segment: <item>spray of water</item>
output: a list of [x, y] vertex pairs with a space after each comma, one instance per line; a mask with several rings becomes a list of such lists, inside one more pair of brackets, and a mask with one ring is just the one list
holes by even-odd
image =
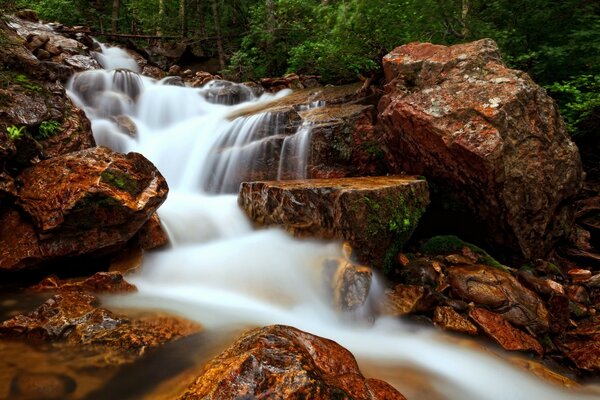
[[[118, 306], [166, 309], [198, 321], [209, 329], [259, 326], [276, 323], [288, 324], [335, 340], [352, 351], [360, 362], [378, 366], [382, 370], [409, 365], [431, 373], [430, 385], [450, 399], [585, 399], [593, 396], [568, 392], [543, 382], [493, 357], [451, 344], [434, 330], [412, 328], [396, 320], [380, 319], [373, 326], [352, 322], [333, 311], [320, 283], [323, 258], [340, 256], [340, 244], [297, 240], [276, 229], [254, 231], [236, 204], [235, 192], [240, 181], [253, 177], [253, 170], [274, 159], [265, 174], [270, 178], [295, 173], [300, 178], [305, 172], [306, 149], [310, 140], [310, 127], [303, 125], [291, 136], [285, 136], [282, 122], [268, 113], [228, 120], [239, 102], [254, 102], [254, 106], [271, 100], [272, 96], [255, 97], [245, 88], [233, 89], [237, 101], [222, 97], [221, 89], [236, 87], [230, 83], [215, 83], [200, 89], [169, 85], [136, 75], [133, 61], [120, 49], [103, 46], [98, 58], [106, 70], [85, 72], [74, 76], [69, 85], [69, 94], [92, 120], [94, 135], [98, 143], [123, 152], [138, 151], [153, 161], [169, 182], [171, 193], [159, 212], [171, 240], [171, 248], [147, 254], [141, 273], [132, 279], [139, 289], [137, 294], [111, 299]], [[137, 136], [133, 138], [123, 134], [115, 119], [124, 115], [136, 124]]]

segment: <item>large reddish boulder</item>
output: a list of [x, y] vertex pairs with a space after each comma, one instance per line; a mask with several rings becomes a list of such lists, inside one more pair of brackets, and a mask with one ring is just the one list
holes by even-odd
[[397, 48], [383, 58], [383, 65], [387, 83], [384, 96], [379, 103], [379, 119], [388, 153], [387, 158], [392, 170], [425, 175], [432, 185], [433, 203], [445, 207], [446, 213], [442, 218], [460, 211], [473, 220], [469, 225], [463, 218], [458, 229], [480, 227], [469, 232], [473, 238], [475, 233], [496, 250], [509, 250], [518, 258], [532, 259], [544, 256], [555, 241], [569, 231], [573, 215], [567, 201], [578, 192], [582, 183], [582, 167], [577, 147], [570, 139], [554, 101], [525, 73], [507, 68], [502, 62], [497, 46], [492, 40], [485, 39], [475, 42], [447, 47], [428, 43], [412, 43]]
[[309, 334], [289, 326], [275, 325], [249, 331], [240, 338], [221, 354], [207, 363], [204, 367], [201, 374], [180, 398], [181, 400], [206, 399], [257, 399], [261, 398], [284, 399], [381, 399], [406, 399], [387, 383], [376, 379], [367, 379], [360, 372], [357, 364], [351, 353], [333, 341]]
[[150, 161], [138, 153], [119, 154], [101, 146], [45, 160], [26, 170], [18, 177], [19, 185], [16, 201], [24, 213], [11, 209], [0, 210], [5, 223], [0, 228], [0, 269], [18, 269], [46, 260], [58, 257], [96, 253], [123, 245], [144, 225], [166, 198], [168, 191], [166, 181]]

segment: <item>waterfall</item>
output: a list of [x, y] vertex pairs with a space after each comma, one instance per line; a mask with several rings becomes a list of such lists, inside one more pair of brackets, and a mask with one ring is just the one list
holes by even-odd
[[[247, 179], [272, 179], [294, 175], [301, 177], [306, 173], [306, 153], [310, 140], [310, 126], [302, 123], [294, 134], [286, 131], [281, 115], [270, 113], [255, 113], [230, 120], [231, 113], [251, 103], [257, 107], [274, 99], [273, 95], [256, 96], [244, 86], [217, 81], [202, 88], [190, 88], [138, 76], [132, 59], [119, 49], [103, 46], [97, 57], [106, 70], [77, 73], [70, 82], [68, 91], [75, 103], [84, 109], [91, 121], [97, 143], [122, 152], [137, 151], [148, 157], [167, 178], [171, 194], [158, 212], [171, 240], [170, 248], [147, 253], [141, 271], [130, 279], [140, 290], [136, 294], [108, 299], [109, 304], [123, 307], [160, 308], [199, 321], [207, 330], [283, 323], [332, 339], [349, 349], [372, 376], [387, 379], [401, 389], [403, 376], [391, 377], [383, 373], [408, 366], [422, 372], [431, 387], [448, 399], [590, 399], [594, 396], [564, 390], [541, 381], [494, 356], [457, 345], [432, 328], [418, 328], [391, 318], [379, 318], [372, 326], [345, 318], [333, 310], [321, 284], [320, 266], [324, 258], [341, 256], [340, 245], [313, 240], [298, 241], [279, 229], [254, 230], [237, 205], [235, 193], [240, 181]], [[118, 123], [118, 118], [127, 118], [136, 125], [134, 137], [124, 134]]]

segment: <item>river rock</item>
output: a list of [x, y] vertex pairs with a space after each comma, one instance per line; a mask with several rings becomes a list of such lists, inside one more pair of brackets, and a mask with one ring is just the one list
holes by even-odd
[[87, 357], [92, 361], [96, 359], [100, 367], [109, 364], [117, 365], [132, 362], [148, 350], [189, 335], [199, 332], [202, 328], [198, 325], [178, 317], [156, 314], [132, 318], [99, 307], [99, 302], [96, 296], [88, 292], [80, 290], [62, 290], [53, 296], [31, 313], [19, 315], [0, 323], [0, 337], [24, 339], [31, 343], [47, 343], [57, 350], [85, 349]]
[[402, 395], [385, 382], [375, 379], [366, 379], [360, 372], [352, 354], [335, 342], [287, 326], [275, 325], [252, 330], [244, 334], [226, 350], [203, 367], [201, 374], [179, 399], [183, 400], [204, 399], [255, 399], [262, 398], [285, 399], [381, 399], [405, 399]]
[[63, 256], [74, 256], [108, 250], [123, 245], [141, 228], [166, 198], [168, 187], [163, 177], [149, 161], [138, 153], [120, 154], [103, 147], [99, 147], [72, 153], [43, 161], [24, 171], [19, 177], [20, 184], [17, 202], [26, 215], [13, 210], [3, 210], [7, 225], [0, 227], [0, 269], [19, 269], [41, 261]]
[[124, 280], [122, 273], [115, 271], [110, 272], [98, 272], [91, 276], [83, 279], [69, 279], [63, 280], [53, 275], [46, 277], [39, 283], [27, 289], [29, 292], [44, 292], [49, 291], [53, 292], [76, 291], [85, 291], [95, 293], [128, 293], [138, 291], [135, 286]]
[[466, 318], [457, 312], [450, 306], [437, 306], [434, 311], [434, 316], [433, 320], [434, 324], [446, 330], [474, 335], [478, 333], [478, 328]]
[[590, 372], [600, 372], [600, 317], [596, 317], [580, 324], [577, 328], [567, 332], [567, 337], [565, 341], [561, 343], [561, 347], [569, 359], [580, 369]]
[[[427, 43], [412, 43], [396, 48], [382, 59], [387, 83], [384, 96], [379, 103], [379, 118], [390, 169], [397, 172], [402, 170], [427, 177], [437, 195], [433, 202], [447, 211], [437, 219], [432, 219], [436, 224], [452, 215], [457, 216], [454, 228], [484, 240], [496, 250], [513, 251], [516, 258], [534, 259], [543, 257], [557, 240], [565, 234], [572, 222], [573, 214], [568, 202], [582, 187], [582, 167], [577, 147], [570, 139], [555, 102], [523, 72], [509, 69], [502, 63], [497, 45], [490, 38], [474, 42], [446, 47]], [[477, 226], [482, 227], [479, 231], [467, 231]], [[477, 222], [465, 224], [466, 218]]]
[[524, 332], [514, 327], [504, 318], [500, 315], [481, 308], [475, 308], [468, 314], [485, 332], [489, 336], [498, 342], [505, 350], [532, 351], [541, 356], [544, 354], [544, 350], [536, 339]]
[[425, 290], [424, 286], [399, 284], [392, 289], [388, 289], [385, 291], [385, 295], [379, 307], [379, 311], [382, 315], [399, 317], [413, 313], [419, 310], [422, 302], [425, 296]]
[[502, 316], [515, 325], [524, 327], [536, 333], [543, 333], [549, 330], [549, 313], [540, 297], [522, 285], [509, 273], [492, 267], [481, 265], [462, 265], [451, 267], [447, 269], [448, 282], [454, 295], [466, 301], [471, 301], [478, 305], [488, 307], [502, 313]]
[[316, 237], [326, 239], [342, 239], [348, 241], [355, 251], [358, 261], [372, 267], [389, 270], [395, 262], [397, 253], [413, 232], [428, 203], [427, 182], [413, 177], [401, 176], [371, 177], [285, 181], [247, 182], [242, 183], [238, 199], [239, 204], [250, 218], [258, 225], [280, 225], [292, 234], [302, 237]]
[[[295, 91], [287, 96], [275, 99], [269, 103], [255, 104], [237, 110], [231, 117], [242, 116], [253, 116], [259, 113], [268, 114], [273, 123], [269, 132], [277, 132], [266, 142], [263, 135], [253, 135], [258, 138], [253, 144], [252, 148], [259, 146], [265, 147], [265, 160], [256, 163], [252, 168], [251, 176], [241, 180], [265, 180], [276, 179], [278, 175], [282, 179], [297, 179], [300, 171], [308, 178], [330, 178], [339, 177], [380, 175], [386, 172], [383, 146], [374, 126], [376, 112], [371, 98], [360, 95], [360, 84], [335, 87], [321, 87]], [[299, 159], [299, 152], [295, 152], [300, 141], [300, 137], [305, 137], [305, 160]], [[281, 151], [285, 162], [279, 163]], [[240, 166], [240, 170], [248, 175], [244, 166]], [[307, 164], [301, 171], [297, 167], [302, 164]], [[303, 132], [294, 137], [295, 132]], [[258, 178], [252, 176], [263, 176]]]

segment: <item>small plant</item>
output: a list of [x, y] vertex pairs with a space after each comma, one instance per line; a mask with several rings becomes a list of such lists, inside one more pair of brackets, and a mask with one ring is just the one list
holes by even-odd
[[26, 75], [22, 74], [17, 74], [15, 78], [15, 81], [21, 85], [23, 87], [31, 91], [39, 91], [42, 89], [39, 85], [32, 83]]
[[52, 120], [48, 120], [50, 121], [43, 121], [40, 125], [38, 129], [38, 136], [41, 138], [46, 139], [52, 136], [57, 133], [57, 132], [60, 128], [60, 124], [58, 121]]
[[25, 132], [25, 126], [17, 127], [14, 125], [11, 126], [6, 128], [8, 135], [9, 139], [14, 141], [21, 138]]

